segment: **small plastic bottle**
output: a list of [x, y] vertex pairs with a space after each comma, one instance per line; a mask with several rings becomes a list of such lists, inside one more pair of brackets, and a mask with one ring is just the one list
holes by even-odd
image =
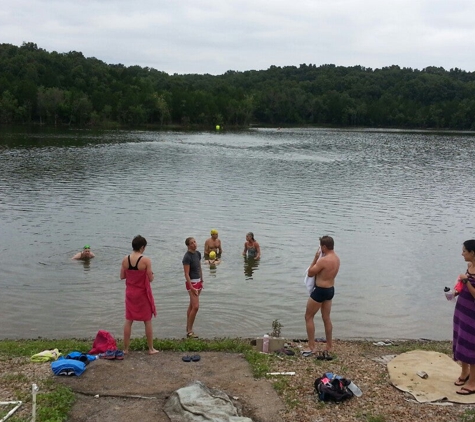
[[444, 289], [445, 295], [448, 301], [449, 301], [453, 300], [454, 296], [454, 294], [449, 287], [445, 287]]
[[351, 381], [348, 386], [348, 388], [356, 397], [360, 397], [362, 396], [362, 392], [360, 388], [357, 386]]
[[265, 334], [263, 337], [263, 347], [262, 351], [265, 353], [268, 353], [269, 351], [269, 335]]

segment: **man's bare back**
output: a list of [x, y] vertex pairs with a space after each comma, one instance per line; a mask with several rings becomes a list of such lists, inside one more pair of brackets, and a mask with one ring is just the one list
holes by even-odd
[[335, 280], [340, 267], [340, 260], [334, 251], [334, 241], [332, 237], [328, 236], [324, 236], [320, 238], [320, 247], [317, 251], [307, 273], [309, 277], [316, 277], [315, 286], [310, 295], [307, 304], [305, 315], [306, 328], [308, 340], [308, 350], [301, 351], [304, 356], [309, 356], [316, 352], [314, 316], [320, 309], [325, 330], [326, 345], [323, 356], [326, 360], [333, 346], [332, 339], [332, 331], [333, 327], [331, 322], [330, 315], [333, 297], [335, 292], [334, 288]]
[[335, 280], [339, 270], [340, 264], [340, 260], [334, 251], [329, 251], [316, 262], [320, 264], [320, 271], [316, 275], [316, 286], [326, 288], [334, 286]]

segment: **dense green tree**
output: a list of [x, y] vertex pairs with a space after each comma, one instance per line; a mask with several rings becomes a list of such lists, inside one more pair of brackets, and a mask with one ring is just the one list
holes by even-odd
[[344, 67], [331, 64], [301, 64], [297, 66], [271, 66], [268, 70], [239, 72], [230, 70], [221, 75], [171, 75], [155, 69], [120, 64], [107, 64], [93, 57], [87, 59], [81, 52], [73, 51], [67, 53], [49, 52], [28, 41], [19, 47], [0, 43], [0, 124], [35, 123], [58, 125], [97, 125], [114, 122], [127, 125], [153, 124], [162, 126], [170, 124], [213, 126], [219, 124], [226, 126], [246, 126], [250, 124], [360, 126], [411, 128], [450, 128], [464, 130], [475, 130], [475, 73], [455, 68], [448, 71], [440, 67], [430, 67], [420, 70], [400, 67], [396, 65], [375, 69], [360, 66]]

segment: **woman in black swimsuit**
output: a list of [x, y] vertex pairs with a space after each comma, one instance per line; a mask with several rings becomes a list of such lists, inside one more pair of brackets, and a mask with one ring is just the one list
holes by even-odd
[[244, 245], [244, 249], [242, 255], [245, 256], [247, 255], [248, 258], [260, 259], [260, 254], [261, 256], [259, 243], [254, 239], [254, 235], [252, 232], [248, 232], [246, 236], [246, 241]]

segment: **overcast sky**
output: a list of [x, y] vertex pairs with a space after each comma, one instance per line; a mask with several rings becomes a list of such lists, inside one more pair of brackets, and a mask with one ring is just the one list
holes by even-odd
[[61, 53], [76, 51], [111, 64], [137, 65], [171, 73], [221, 74], [229, 70], [241, 71], [266, 69], [272, 66], [298, 66], [303, 63], [316, 65], [331, 64], [346, 66], [358, 65], [373, 68], [395, 65], [420, 69], [430, 66], [444, 67], [447, 71], [455, 67], [471, 72], [475, 71], [475, 0], [164, 0], [5, 0], [0, 9], [0, 42], [19, 46], [24, 42], [34, 42], [40, 48]]

